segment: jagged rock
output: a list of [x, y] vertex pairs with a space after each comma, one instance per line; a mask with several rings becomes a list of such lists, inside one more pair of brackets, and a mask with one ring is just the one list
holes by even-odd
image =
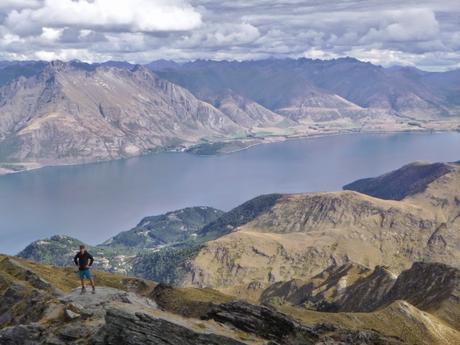
[[31, 323], [33, 324], [14, 326], [0, 329], [0, 344], [5, 345], [34, 345], [41, 344], [45, 330], [45, 329], [42, 325]]
[[128, 345], [243, 345], [244, 343], [225, 337], [213, 334], [198, 333], [180, 325], [142, 313], [131, 314], [119, 309], [109, 309], [106, 315], [106, 325], [104, 330], [105, 334], [101, 343], [96, 345], [117, 345], [121, 344]]
[[77, 313], [76, 313], [69, 309], [65, 309], [64, 316], [65, 314], [66, 319], [70, 321], [79, 318], [81, 315]]
[[270, 345], [307, 345], [312, 344], [344, 345], [348, 344], [375, 345], [379, 344], [384, 345], [392, 345], [402, 344], [400, 340], [393, 337], [388, 337], [374, 331], [358, 331], [346, 329], [331, 324], [321, 323], [317, 324], [313, 327], [309, 327], [299, 323], [290, 317], [267, 307], [254, 305], [245, 302], [237, 301], [220, 305], [214, 308], [206, 317], [222, 323], [228, 324], [240, 330], [257, 335], [268, 340]]
[[358, 264], [352, 263], [339, 266], [332, 266], [309, 280], [305, 281], [299, 280], [293, 280], [286, 282], [277, 282], [262, 292], [260, 299], [261, 303], [276, 305], [285, 303], [296, 306], [301, 306], [308, 309], [327, 312], [363, 312], [373, 310], [380, 305], [388, 292], [393, 286], [396, 280], [396, 275], [392, 273], [382, 266], [376, 266], [373, 271], [368, 268]]
[[27, 282], [35, 288], [41, 290], [57, 291], [54, 287], [48, 282], [27, 267], [23, 265], [18, 261], [12, 258], [8, 257], [2, 261], [3, 267], [12, 275], [18, 278]]
[[0, 326], [11, 325], [22, 323], [27, 323], [36, 321], [40, 319], [46, 307], [46, 303], [49, 297], [46, 293], [36, 289], [31, 289], [21, 284], [10, 283], [9, 287], [0, 296]]
[[86, 310], [85, 309], [81, 304], [74, 302], [70, 302], [67, 306], [68, 310], [69, 310], [75, 313], [86, 316], [90, 316], [93, 315], [92, 313]]
[[366, 277], [364, 277], [348, 287], [337, 302], [338, 310], [342, 312], [368, 312], [376, 309], [394, 285], [396, 281], [396, 275], [384, 267], [382, 266], [376, 266], [373, 272]]
[[69, 294], [59, 299], [61, 303], [71, 307], [67, 308], [74, 310], [72, 311], [87, 317], [93, 316], [96, 317], [104, 317], [106, 309], [111, 307], [112, 303], [122, 303], [135, 305], [141, 307], [145, 307], [152, 308], [156, 307], [155, 302], [151, 300], [130, 292], [123, 291], [118, 289], [106, 287], [98, 287], [95, 294], [87, 293], [82, 295], [79, 288], [75, 289]]
[[433, 313], [456, 329], [460, 331], [460, 269], [439, 263], [434, 263], [416, 262], [410, 269], [401, 273], [392, 288], [385, 297], [381, 303], [382, 306], [399, 300], [403, 300], [408, 302], [420, 309], [432, 312]]
[[244, 331], [255, 334], [266, 339], [272, 340], [287, 345], [302, 344], [306, 345], [315, 343], [319, 338], [318, 334], [312, 329], [302, 325], [285, 315], [266, 307], [253, 305], [240, 301], [236, 301], [220, 305], [211, 310], [206, 317], [222, 323], [229, 324]]
[[65, 325], [58, 330], [58, 337], [66, 341], [70, 341], [88, 338], [91, 334], [95, 333], [95, 327], [89, 325], [85, 323], [71, 323]]

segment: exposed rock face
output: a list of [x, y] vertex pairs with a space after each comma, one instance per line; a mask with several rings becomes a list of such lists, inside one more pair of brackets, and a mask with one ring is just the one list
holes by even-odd
[[[406, 203], [419, 206], [426, 210], [433, 213], [438, 225], [436, 229], [425, 244], [431, 261], [443, 262], [457, 266], [458, 259], [454, 260], [451, 258], [458, 258], [460, 247], [460, 234], [457, 230], [460, 225], [460, 165], [453, 163], [437, 163], [433, 164], [423, 163], [415, 163], [385, 175], [370, 180], [374, 189], [384, 191], [388, 185], [389, 190], [398, 190], [406, 195], [402, 201]], [[365, 181], [362, 186], [366, 185]]]
[[229, 92], [224, 93], [215, 99], [208, 99], [215, 107], [231, 118], [234, 122], [245, 126], [254, 127], [255, 124], [258, 127], [287, 127], [288, 125], [293, 123], [283, 116], [272, 111], [253, 101], [242, 96], [229, 91]]
[[396, 280], [396, 276], [381, 266], [377, 266], [374, 271], [360, 265], [349, 263], [338, 267], [334, 266], [329, 268], [307, 281], [292, 280], [287, 282], [279, 282], [274, 284], [263, 292], [260, 299], [263, 303], [276, 304], [282, 304], [287, 303], [291, 305], [303, 307], [309, 309], [332, 312], [347, 312], [370, 311], [381, 305], [382, 300], [386, 294], [392, 287]]
[[[52, 344], [56, 345], [123, 344], [141, 345], [148, 344], [260, 344], [261, 340], [256, 336], [233, 330], [213, 322], [185, 318], [180, 315], [160, 310], [154, 300], [146, 297], [152, 294], [154, 283], [97, 272], [96, 278], [100, 285], [96, 288], [96, 294], [89, 293], [81, 294], [78, 281], [71, 271], [56, 267], [50, 271], [49, 267], [36, 264], [20, 259], [12, 259], [8, 257], [2, 257], [0, 268], [0, 277], [9, 277], [6, 288], [14, 284], [25, 287], [31, 292], [39, 292], [35, 300], [28, 300], [21, 296], [4, 296], [4, 285], [0, 286], [0, 304], [2, 308], [7, 302], [14, 319], [0, 324], [0, 344], [11, 345], [22, 344], [44, 345]], [[219, 294], [205, 291], [201, 293], [201, 297], [221, 303], [215, 298]], [[44, 284], [36, 284], [34, 279], [29, 278], [32, 274], [52, 280], [53, 284], [43, 279]], [[66, 290], [56, 294], [49, 292], [56, 289], [54, 283]], [[44, 306], [38, 313], [33, 312], [37, 305]], [[102, 286], [105, 284], [118, 286], [118, 288]], [[236, 339], [244, 336], [245, 343]], [[25, 308], [18, 307], [23, 303], [28, 303]], [[11, 267], [9, 260], [18, 266]], [[72, 286], [77, 288], [69, 291]], [[191, 293], [192, 298], [197, 294]]]
[[0, 338], [1, 344], [6, 345], [34, 345], [43, 344], [42, 340], [44, 335], [46, 332], [46, 328], [38, 324], [31, 324], [27, 325], [18, 325], [18, 326], [0, 329]]
[[210, 318], [222, 323], [229, 324], [237, 328], [260, 336], [277, 344], [293, 345], [326, 344], [391, 344], [401, 344], [402, 342], [396, 338], [388, 337], [373, 331], [353, 331], [340, 328], [331, 324], [318, 324], [313, 327], [309, 327], [301, 324], [286, 315], [266, 307], [253, 305], [243, 302], [231, 302], [216, 307], [208, 314], [206, 318]]
[[391, 305], [398, 301], [406, 301], [421, 310], [429, 312], [446, 322], [454, 328], [460, 331], [460, 270], [444, 264], [415, 262], [410, 269], [404, 271], [397, 277], [389, 272], [385, 268], [378, 266], [372, 271], [362, 268], [358, 271], [355, 267], [353, 279], [346, 279], [353, 275], [352, 270], [356, 265], [347, 265], [329, 268], [324, 272], [301, 284], [297, 281], [292, 281], [274, 284], [263, 292], [261, 296], [261, 302], [277, 305], [287, 304], [320, 311], [345, 312], [370, 312]]
[[398, 300], [404, 300], [412, 304], [422, 310], [429, 311], [460, 331], [460, 269], [443, 264], [437, 263], [428, 263], [416, 262], [410, 269], [403, 272], [399, 275], [393, 287], [383, 299], [381, 304], [388, 303]]
[[116, 309], [110, 309], [106, 315], [106, 324], [104, 329], [105, 335], [102, 342], [98, 342], [95, 344], [108, 345], [116, 345], [120, 344], [133, 345], [143, 344], [150, 345], [223, 345], [243, 345], [244, 343], [225, 337], [213, 334], [207, 334], [194, 332], [187, 328], [163, 319], [153, 317], [147, 314], [137, 313], [133, 315]]
[[[458, 269], [443, 264], [417, 262], [409, 269], [401, 273], [397, 278], [382, 267], [377, 267], [372, 271], [362, 268], [358, 271], [355, 264], [329, 268], [321, 274], [306, 282], [292, 281], [274, 284], [262, 293], [261, 301], [301, 318], [302, 320], [317, 319], [318, 311], [341, 312], [337, 314], [329, 314], [320, 320], [328, 320], [335, 324], [342, 324], [346, 320], [356, 320], [362, 318], [361, 322], [378, 331], [390, 328], [400, 329], [391, 333], [401, 337], [410, 343], [425, 344], [445, 344], [456, 343], [460, 333], [459, 311], [460, 305], [459, 290], [460, 282]], [[438, 338], [437, 334], [442, 334], [442, 339]], [[354, 275], [354, 279], [346, 279]], [[310, 308], [316, 312], [308, 311]]]
[[385, 267], [377, 266], [370, 275], [367, 276], [360, 279], [350, 286], [346, 288], [340, 299], [335, 303], [335, 308], [341, 311], [348, 312], [366, 312], [374, 310], [378, 308], [382, 301], [395, 284], [396, 279], [396, 275], [386, 269]]
[[255, 306], [242, 302], [232, 302], [217, 307], [208, 314], [208, 317], [223, 323], [228, 323], [240, 329], [257, 334], [267, 339], [276, 341], [286, 345], [302, 343], [303, 344], [313, 344], [319, 339], [319, 335], [311, 329], [301, 325], [284, 315], [266, 307]]
[[84, 162], [128, 157], [163, 148], [174, 147], [198, 142], [202, 138], [229, 138], [234, 135], [243, 133], [248, 129], [237, 124], [211, 105], [197, 99], [189, 92], [181, 87], [159, 78], [148, 69], [138, 66], [130, 70], [110, 67], [83, 68], [77, 64], [56, 61], [50, 63], [38, 74], [29, 78], [21, 77], [0, 88], [0, 159], [4, 162], [39, 162], [43, 164], [52, 164]]
[[16, 260], [9, 257], [0, 257], [0, 327], [32, 322], [39, 320], [47, 306], [47, 302], [60, 292], [33, 271]]

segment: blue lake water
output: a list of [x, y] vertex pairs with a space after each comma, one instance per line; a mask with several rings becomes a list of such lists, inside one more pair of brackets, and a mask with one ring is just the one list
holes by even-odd
[[189, 206], [206, 205], [228, 210], [257, 195], [275, 192], [331, 191], [340, 189], [345, 184], [359, 178], [375, 176], [416, 160], [441, 161], [460, 161], [460, 132], [438, 133], [365, 134], [334, 136], [311, 139], [301, 139], [259, 146], [232, 154], [216, 156], [198, 156], [186, 153], [165, 153], [124, 160], [77, 166], [53, 167], [0, 177], [0, 252], [13, 254], [24, 248], [31, 241], [57, 234], [68, 234], [91, 244], [101, 243], [118, 232], [132, 228], [142, 217]]

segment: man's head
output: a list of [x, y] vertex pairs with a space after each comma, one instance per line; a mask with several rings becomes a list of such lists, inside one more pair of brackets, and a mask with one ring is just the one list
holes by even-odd
[[80, 245], [79, 247], [80, 249], [80, 253], [82, 253], [82, 255], [85, 251], [85, 246], [84, 245]]

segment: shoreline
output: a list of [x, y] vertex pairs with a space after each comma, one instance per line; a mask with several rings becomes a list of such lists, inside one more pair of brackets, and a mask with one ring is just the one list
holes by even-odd
[[269, 136], [257, 138], [248, 138], [223, 141], [210, 142], [209, 145], [218, 144], [230, 145], [238, 142], [247, 141], [259, 141], [244, 147], [224, 152], [217, 151], [209, 154], [203, 154], [187, 151], [204, 144], [195, 144], [181, 149], [161, 150], [146, 153], [131, 157], [122, 157], [114, 159], [90, 161], [86, 162], [65, 163], [57, 164], [44, 164], [21, 162], [14, 163], [10, 162], [2, 163], [6, 165], [25, 165], [30, 164], [34, 166], [30, 168], [14, 171], [1, 172], [8, 169], [3, 169], [0, 161], [0, 178], [17, 174], [32, 172], [40, 169], [71, 166], [80, 166], [94, 164], [98, 164], [140, 158], [150, 155], [162, 153], [186, 153], [198, 156], [215, 156], [226, 155], [241, 152], [255, 147], [261, 145], [266, 145], [288, 141], [300, 140], [317, 139], [327, 137], [346, 135], [375, 134], [391, 134], [408, 133], [415, 134], [438, 133], [460, 133], [459, 129], [424, 129], [418, 128], [413, 130], [408, 129], [396, 130], [349, 130], [326, 133], [319, 133], [302, 135], [282, 136]]
[[[409, 133], [414, 134], [439, 133], [446, 133], [450, 132], [455, 133], [460, 133], [460, 131], [455, 129], [423, 129], [411, 130], [406, 129], [402, 130], [394, 130], [386, 131], [382, 130], [370, 131], [349, 131], [329, 133], [321, 133], [309, 135], [287, 136], [271, 136], [252, 139], [254, 140], [260, 140], [260, 142], [254, 143], [248, 146], [226, 152], [218, 152], [211, 154], [203, 154], [184, 151], [187, 153], [200, 156], [214, 156], [231, 154], [247, 150], [254, 147], [262, 145], [266, 145], [288, 141], [301, 140], [316, 139], [328, 137], [347, 135], [374, 134], [390, 134]], [[215, 142], [218, 143], [226, 143], [231, 144], [236, 141], [230, 141], [226, 142]], [[272, 141], [267, 141], [265, 140], [272, 138]], [[240, 139], [243, 140], [251, 140], [251, 139]]]

